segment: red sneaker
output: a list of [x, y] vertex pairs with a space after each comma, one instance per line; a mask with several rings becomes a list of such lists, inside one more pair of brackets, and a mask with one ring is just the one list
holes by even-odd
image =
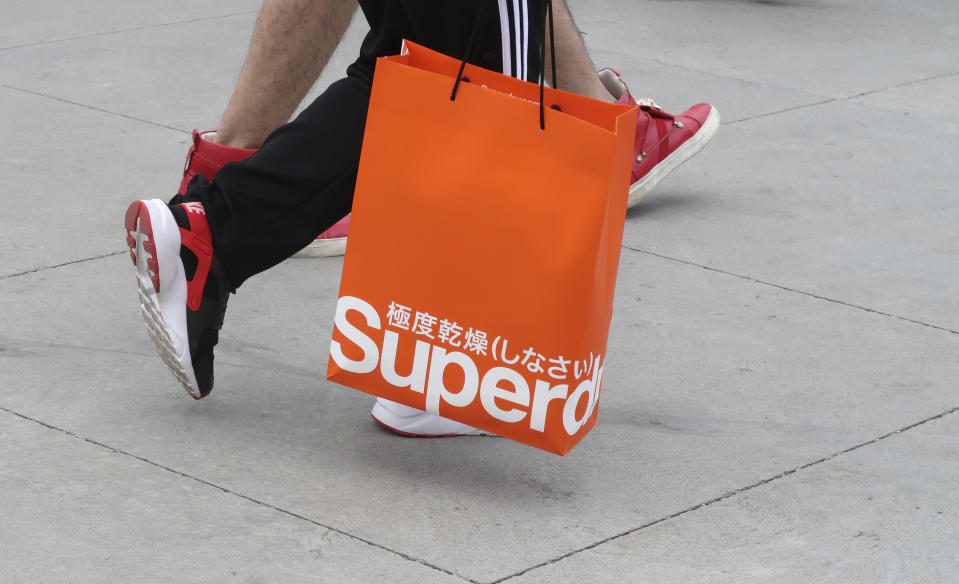
[[180, 195], [185, 194], [188, 183], [199, 173], [211, 180], [226, 163], [242, 161], [254, 153], [256, 149], [235, 148], [221, 145], [212, 141], [212, 136], [216, 131], [210, 131], [201, 133], [194, 128], [192, 135], [193, 140], [187, 156], [182, 179], [178, 192]]
[[345, 251], [351, 215], [347, 215], [317, 237], [309, 244], [304, 248], [297, 252], [293, 257], [302, 258], [310, 258], [331, 257], [344, 255]]
[[599, 71], [599, 77], [612, 96], [621, 104], [638, 105], [640, 109], [635, 140], [631, 182], [628, 199], [628, 207], [634, 206], [666, 176], [704, 148], [719, 128], [720, 118], [719, 112], [712, 105], [705, 103], [698, 104], [675, 116], [666, 112], [651, 99], [634, 100], [622, 78], [615, 70], [607, 68]]
[[[201, 174], [212, 180], [221, 167], [228, 163], [243, 160], [255, 153], [256, 149], [235, 148], [213, 143], [212, 136], [216, 131], [211, 131], [200, 133], [196, 128], [193, 132], [193, 142], [188, 152], [183, 175], [178, 194], [184, 194], [187, 186], [194, 176]], [[296, 253], [293, 257], [328, 257], [344, 255], [350, 219], [348, 215], [321, 234], [305, 248]]]

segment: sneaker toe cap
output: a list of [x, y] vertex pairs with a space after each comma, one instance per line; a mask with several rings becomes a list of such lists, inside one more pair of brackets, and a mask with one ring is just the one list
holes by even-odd
[[701, 127], [714, 109], [714, 108], [711, 104], [705, 103], [701, 103], [693, 106], [688, 109], [679, 116], [694, 121]]

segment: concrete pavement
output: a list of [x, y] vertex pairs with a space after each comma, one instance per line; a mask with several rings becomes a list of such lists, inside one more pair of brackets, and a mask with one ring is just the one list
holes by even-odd
[[[650, 95], [670, 111], [710, 100], [725, 117], [715, 141], [628, 214], [599, 426], [565, 459], [496, 438], [402, 439], [378, 429], [369, 418], [370, 397], [323, 380], [341, 259], [292, 260], [248, 282], [232, 300], [217, 352], [217, 391], [201, 403], [187, 398], [156, 356], [138, 314], [134, 278], [122, 239], [122, 214], [131, 199], [169, 195], [177, 186], [191, 128], [215, 126], [241, 65], [259, 2], [83, 2], [11, 0], [0, 4], [0, 361], [0, 582], [244, 582], [532, 583], [959, 582], [959, 201], [959, 26], [959, 6], [951, 0], [792, 0], [569, 0], [595, 62], [621, 71], [637, 95]], [[365, 31], [358, 18], [313, 94], [342, 74]]]

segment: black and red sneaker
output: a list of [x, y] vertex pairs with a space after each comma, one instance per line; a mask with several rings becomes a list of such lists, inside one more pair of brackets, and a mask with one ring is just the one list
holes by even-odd
[[193, 398], [200, 399], [211, 393], [213, 385], [213, 352], [223, 320], [231, 287], [222, 271], [216, 266], [210, 229], [201, 203], [186, 203], [171, 206], [159, 199], [134, 201], [128, 208], [125, 217], [126, 238], [137, 273], [141, 313], [162, 360]]

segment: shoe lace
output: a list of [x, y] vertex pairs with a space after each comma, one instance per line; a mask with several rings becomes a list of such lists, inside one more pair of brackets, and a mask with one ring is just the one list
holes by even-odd
[[645, 159], [649, 151], [655, 150], [669, 135], [673, 128], [683, 128], [683, 123], [675, 118], [675, 116], [666, 112], [651, 98], [636, 99], [636, 103], [644, 113], [650, 117], [654, 117], [671, 120], [672, 122], [670, 129], [663, 133], [659, 140], [653, 144], [647, 149], [645, 142], [648, 134], [644, 134], [643, 141], [640, 146], [640, 153], [637, 157], [636, 161], [640, 163]]

